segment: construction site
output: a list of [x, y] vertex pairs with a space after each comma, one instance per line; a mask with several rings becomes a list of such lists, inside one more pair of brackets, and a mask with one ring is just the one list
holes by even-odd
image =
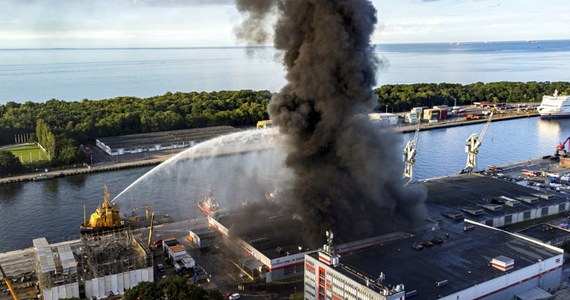
[[[45, 238], [33, 239], [34, 247], [21, 254], [28, 259], [25, 265], [21, 264], [18, 273], [27, 275], [13, 276], [14, 283], [12, 288], [19, 297], [13, 299], [55, 299], [77, 297], [90, 299], [94, 298], [101, 299], [123, 294], [125, 290], [133, 287], [142, 281], [154, 281], [153, 266], [153, 257], [146, 244], [140, 237], [134, 234], [129, 230], [108, 232], [103, 235], [95, 235], [79, 240], [54, 244], [49, 244]], [[12, 268], [16, 266], [11, 266], [9, 274], [17, 274]], [[9, 299], [1, 295], [0, 299]]]

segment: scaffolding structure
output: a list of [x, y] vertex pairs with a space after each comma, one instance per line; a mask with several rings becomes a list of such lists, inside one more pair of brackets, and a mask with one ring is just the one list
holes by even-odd
[[149, 267], [152, 267], [152, 254], [139, 236], [131, 233], [130, 230], [123, 230], [102, 235], [96, 235], [89, 238], [82, 239], [82, 255], [78, 261], [81, 271], [81, 277], [87, 280]]
[[125, 290], [134, 286], [142, 281], [153, 281], [153, 259], [151, 251], [147, 248], [144, 241], [140, 236], [132, 234], [130, 230], [122, 230], [88, 236], [76, 241], [50, 245], [45, 238], [34, 239], [33, 243], [37, 253], [36, 270], [40, 289], [46, 300], [71, 297], [99, 297], [117, 293], [122, 294]]

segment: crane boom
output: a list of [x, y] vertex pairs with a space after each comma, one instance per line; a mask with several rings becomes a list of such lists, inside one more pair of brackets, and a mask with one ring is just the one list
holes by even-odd
[[481, 142], [484, 138], [490, 126], [493, 115], [493, 112], [491, 112], [487, 121], [484, 127], [479, 135], [479, 141]]
[[467, 143], [465, 147], [465, 151], [468, 155], [467, 156], [467, 160], [465, 168], [460, 172], [461, 174], [466, 173], [470, 173], [477, 168], [477, 157], [478, 151], [487, 132], [491, 122], [493, 116], [493, 112], [491, 112], [483, 128], [479, 134], [473, 133], [466, 141]]
[[12, 283], [11, 281], [5, 273], [3, 269], [0, 264], [0, 271], [7, 286], [13, 299], [15, 300], [19, 300], [19, 299], [12, 285]]
[[404, 174], [404, 178], [408, 179], [408, 183], [412, 181], [413, 177], [413, 166], [415, 163], [415, 156], [417, 152], [417, 143], [419, 138], [419, 134], [421, 123], [418, 123], [413, 139], [407, 143], [404, 149], [403, 153], [403, 157], [405, 165]]
[[149, 232], [148, 241], [147, 245], [150, 250], [152, 237], [153, 231], [153, 227], [155, 215], [155, 213], [152, 213], [150, 224]]

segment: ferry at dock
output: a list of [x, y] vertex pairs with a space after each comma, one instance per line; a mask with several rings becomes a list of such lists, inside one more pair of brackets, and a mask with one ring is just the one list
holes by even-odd
[[561, 118], [570, 118], [570, 96], [566, 95], [559, 95], [556, 89], [552, 96], [548, 95], [544, 95], [541, 103], [538, 109], [540, 115], [542, 119]]

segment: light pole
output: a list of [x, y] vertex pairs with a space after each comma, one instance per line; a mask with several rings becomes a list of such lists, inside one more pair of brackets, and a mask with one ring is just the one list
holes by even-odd
[[386, 113], [388, 113], [388, 104], [386, 104]]

